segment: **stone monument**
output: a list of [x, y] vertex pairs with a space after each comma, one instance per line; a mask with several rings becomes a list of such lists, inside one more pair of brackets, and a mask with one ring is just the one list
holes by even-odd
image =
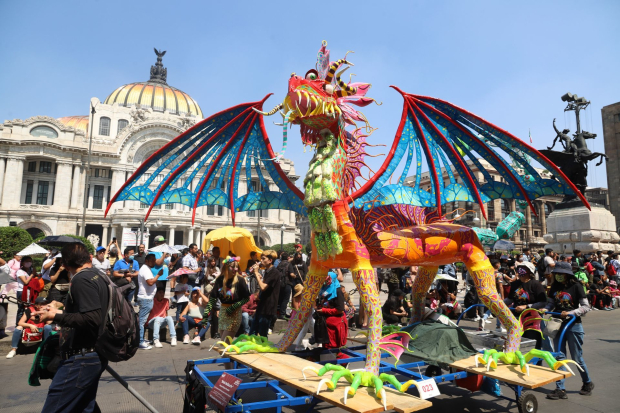
[[[605, 208], [599, 204], [591, 203], [591, 211], [584, 205], [575, 193], [574, 195], [566, 195], [564, 199], [547, 218], [547, 226], [548, 234], [544, 234], [544, 240], [548, 243], [547, 247], [562, 254], [571, 254], [576, 249], [583, 252], [606, 251], [610, 250], [620, 252], [620, 236], [616, 233], [615, 217]], [[568, 104], [564, 111], [574, 111], [576, 118], [576, 131], [571, 139], [569, 134], [570, 130], [566, 129], [560, 132], [555, 125], [555, 118], [553, 124], [556, 135], [552, 147], [540, 151], [559, 167], [566, 176], [572, 181], [582, 194], [585, 194], [587, 184], [588, 162], [599, 158], [598, 166], [608, 157], [604, 154], [593, 152], [587, 148], [587, 139], [594, 139], [596, 134], [581, 130], [579, 113], [591, 103], [582, 97], [567, 93], [561, 97]], [[564, 151], [554, 151], [553, 148], [559, 140], [563, 147]]]

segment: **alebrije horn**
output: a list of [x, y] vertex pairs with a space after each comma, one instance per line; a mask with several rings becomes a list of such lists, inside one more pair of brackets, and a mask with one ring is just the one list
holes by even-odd
[[252, 109], [258, 113], [259, 113], [265, 116], [269, 116], [273, 115], [279, 111], [283, 106], [282, 104], [278, 104], [270, 111], [269, 112], [265, 112], [261, 111], [254, 107]]

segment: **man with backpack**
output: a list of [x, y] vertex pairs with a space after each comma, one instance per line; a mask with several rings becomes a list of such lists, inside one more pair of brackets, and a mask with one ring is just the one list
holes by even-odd
[[109, 295], [108, 285], [99, 271], [93, 268], [88, 250], [82, 243], [70, 243], [63, 247], [62, 252], [65, 267], [72, 275], [70, 291], [64, 311], [50, 304], [39, 312], [40, 322], [52, 321], [62, 327], [60, 339], [60, 348], [61, 362], [49, 388], [47, 398], [42, 411], [49, 412], [87, 412], [100, 411], [95, 401], [100, 377], [108, 363], [107, 359], [99, 355], [95, 348], [108, 305]]

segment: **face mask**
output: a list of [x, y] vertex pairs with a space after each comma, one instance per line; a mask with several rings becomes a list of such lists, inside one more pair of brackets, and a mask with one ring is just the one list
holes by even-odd
[[30, 268], [32, 266], [32, 262], [25, 262], [24, 265], [25, 268]]
[[555, 274], [555, 280], [561, 283], [564, 283], [566, 279], [566, 278], [565, 274]]
[[165, 258], [164, 261], [165, 264], [168, 265], [170, 264], [170, 258]]
[[129, 260], [132, 260], [133, 262], [135, 255], [131, 255], [129, 258]]

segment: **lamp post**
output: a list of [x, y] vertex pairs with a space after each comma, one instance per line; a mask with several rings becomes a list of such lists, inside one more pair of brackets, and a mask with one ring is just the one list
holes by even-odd
[[[144, 235], [145, 227], [148, 221], [144, 219], [138, 218], [137, 219], [140, 224], [140, 230], [139, 228], [140, 234], [140, 242], [138, 245], [138, 235], [136, 232], [136, 247], [138, 247], [143, 244], [144, 240]], [[155, 227], [159, 228], [162, 224], [162, 220], [158, 219], [155, 224]]]
[[[263, 226], [262, 229], [263, 232], [266, 232], [267, 230], [266, 226]], [[260, 241], [260, 236], [259, 238], [259, 243]]]
[[284, 232], [286, 229], [285, 225], [283, 224], [280, 229], [281, 229], [281, 246], [280, 251], [284, 250], [283, 249], [283, 236]]
[[94, 116], [96, 113], [95, 108], [91, 101], [91, 106], [90, 133], [88, 153], [87, 163], [85, 184], [84, 193], [84, 198], [82, 218], [81, 222], [80, 235], [81, 237], [85, 237], [85, 222], [86, 210], [88, 206], [89, 196], [89, 180], [91, 159], [92, 147], [93, 128], [94, 122]]

